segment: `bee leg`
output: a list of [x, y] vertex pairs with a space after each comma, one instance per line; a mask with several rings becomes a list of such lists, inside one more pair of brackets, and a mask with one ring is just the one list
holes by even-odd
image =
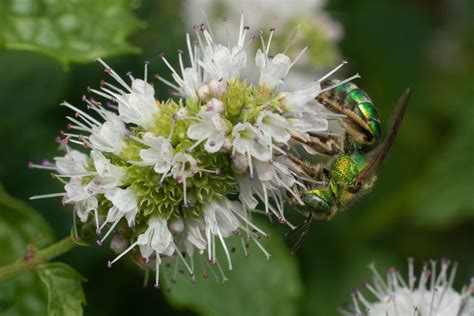
[[291, 134], [292, 139], [302, 144], [323, 155], [332, 156], [344, 152], [343, 147], [340, 140], [335, 137], [318, 135], [318, 136], [314, 135], [307, 139], [302, 138], [296, 134]]
[[327, 98], [322, 97], [318, 97], [318, 101], [325, 107], [332, 112], [344, 115], [344, 118], [339, 119], [341, 125], [352, 140], [359, 145], [362, 146], [372, 145], [375, 141], [375, 137], [371, 129], [367, 123], [359, 116], [351, 110], [346, 106], [341, 106], [336, 102], [334, 102]]
[[320, 164], [314, 164], [314, 165], [309, 163], [292, 154], [287, 154], [287, 157], [295, 164], [299, 167], [300, 171], [312, 179], [316, 180], [320, 178], [322, 175], [326, 175], [328, 171], [326, 168], [322, 167], [322, 165]]
[[342, 126], [351, 139], [356, 143], [361, 146], [367, 146], [373, 144], [375, 138], [371, 131], [371, 130], [367, 123], [358, 116], [353, 112], [345, 109], [346, 118], [340, 120]]
[[[302, 244], [309, 231], [310, 225], [312, 221], [313, 216], [310, 212], [307, 218], [302, 224], [296, 228], [294, 229], [302, 229], [302, 232], [299, 237], [297, 241], [294, 245], [291, 250], [291, 254], [295, 254], [296, 252]], [[297, 228], [300, 227], [301, 226], [301, 228]]]

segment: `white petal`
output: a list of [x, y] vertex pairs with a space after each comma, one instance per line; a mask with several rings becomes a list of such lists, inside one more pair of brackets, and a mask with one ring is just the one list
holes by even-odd
[[286, 119], [283, 117], [270, 111], [263, 111], [257, 118], [257, 124], [264, 134], [268, 136], [268, 137], [272, 137], [275, 141], [283, 143], [287, 143], [291, 136], [288, 130], [289, 125]]
[[88, 156], [85, 154], [76, 150], [71, 150], [63, 157], [55, 157], [56, 168], [57, 167], [60, 174], [69, 174], [67, 175], [81, 174], [87, 172]]
[[79, 177], [74, 177], [70, 179], [70, 181], [65, 185], [66, 197], [66, 203], [74, 202], [78, 202], [88, 198], [91, 194], [88, 193], [84, 188], [82, 183], [82, 179]]
[[93, 197], [88, 198], [88, 199], [77, 202], [74, 206], [76, 213], [82, 222], [86, 222], [89, 214], [91, 211], [96, 210], [98, 206], [98, 202], [97, 198]]
[[208, 124], [204, 123], [198, 123], [189, 127], [187, 131], [187, 135], [190, 139], [197, 140], [205, 139], [209, 137], [212, 133], [214, 129], [213, 128], [213, 127]]
[[128, 212], [136, 212], [137, 206], [137, 202], [135, 194], [131, 188], [124, 189], [116, 188], [105, 193], [105, 197], [124, 215]]
[[238, 178], [239, 190], [239, 197], [240, 201], [250, 209], [254, 209], [256, 208], [258, 204], [258, 200], [253, 196], [252, 186], [250, 182], [247, 178], [241, 177]]
[[124, 144], [123, 137], [123, 133], [119, 130], [116, 127], [113, 122], [107, 121], [98, 127], [93, 127], [93, 132], [90, 137], [89, 140], [93, 148], [97, 149], [104, 152], [111, 152], [116, 154], [120, 153], [122, 149]]
[[321, 90], [320, 84], [318, 82], [314, 82], [304, 86], [303, 88], [290, 93], [285, 99], [285, 104], [291, 109], [295, 111], [301, 111], [306, 106], [308, 102], [313, 101], [320, 92]]
[[110, 162], [103, 154], [98, 151], [92, 151], [91, 156], [93, 160], [95, 169], [100, 177], [100, 179], [98, 179], [100, 186], [108, 188], [115, 187], [121, 185], [124, 174], [124, 170], [120, 167], [118, 167], [110, 163]]
[[194, 220], [186, 220], [186, 233], [185, 246], [189, 255], [191, 255], [194, 247], [200, 250], [205, 250], [207, 246], [206, 240], [203, 234], [203, 232], [199, 226], [199, 222]]
[[270, 62], [269, 64], [266, 64], [262, 67], [260, 67], [260, 77], [259, 84], [265, 86], [269, 88], [274, 88], [283, 78], [287, 76], [290, 68], [291, 61], [289, 57], [283, 54], [277, 54]]
[[206, 151], [210, 153], [214, 153], [220, 150], [222, 147], [226, 139], [224, 134], [220, 133], [216, 133], [212, 135], [211, 135], [206, 142], [204, 147]]

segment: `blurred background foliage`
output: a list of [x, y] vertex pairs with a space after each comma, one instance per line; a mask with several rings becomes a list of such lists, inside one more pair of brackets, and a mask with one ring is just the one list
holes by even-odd
[[[305, 243], [296, 256], [289, 256], [288, 246], [294, 241], [283, 239], [285, 228], [278, 225], [271, 226], [272, 236], [266, 243], [273, 255], [268, 263], [255, 250], [249, 259], [236, 259], [234, 271], [226, 275], [231, 281], [220, 285], [211, 278], [194, 285], [183, 279], [168, 292], [142, 287], [143, 273], [128, 260], [123, 260], [110, 271], [105, 264], [113, 254], [108, 248], [90, 247], [75, 250], [61, 258], [88, 279], [84, 286], [87, 302], [84, 311], [86, 315], [160, 314], [165, 315], [336, 315], [335, 309], [349, 299], [351, 291], [369, 278], [368, 264], [375, 261], [382, 270], [395, 265], [405, 272], [406, 257], [414, 257], [419, 264], [425, 260], [449, 257], [460, 263], [456, 286], [464, 285], [474, 273], [474, 140], [474, 2], [469, 0], [419, 0], [353, 1], [333, 0], [326, 5], [326, 11], [344, 26], [345, 34], [339, 45], [340, 54], [350, 62], [345, 73], [360, 72], [363, 78], [357, 82], [373, 99], [385, 124], [398, 97], [406, 86], [413, 88], [413, 98], [395, 145], [385, 162], [373, 193], [348, 212], [338, 215], [331, 222], [315, 222]], [[184, 47], [185, 22], [180, 1], [126, 0], [114, 1], [0, 0], [0, 180], [6, 190], [0, 194], [0, 265], [23, 255], [26, 243], [40, 236], [40, 246], [69, 234], [72, 218], [69, 208], [63, 208], [58, 200], [26, 201], [30, 195], [60, 191], [60, 185], [43, 173], [26, 169], [28, 162], [54, 157], [57, 151], [54, 139], [65, 126], [65, 110], [57, 105], [64, 99], [78, 104], [87, 86], [97, 86], [104, 75], [102, 68], [90, 59], [101, 55], [120, 73], [131, 71], [137, 75], [142, 74], [143, 60], [150, 60], [153, 72], [168, 74], [158, 57], [161, 52], [176, 62], [176, 50]], [[46, 315], [46, 292], [36, 274], [30, 273], [0, 286], [0, 315]], [[166, 98], [168, 91], [160, 84], [156, 84], [159, 98]], [[40, 218], [31, 207], [37, 210], [45, 219]], [[293, 221], [302, 220], [296, 214]]]

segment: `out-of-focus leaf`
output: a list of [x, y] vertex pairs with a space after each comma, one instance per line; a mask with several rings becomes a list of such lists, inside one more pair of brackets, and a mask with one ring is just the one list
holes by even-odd
[[[53, 240], [53, 234], [50, 228], [40, 215], [35, 211], [23, 203], [11, 197], [4, 191], [2, 186], [0, 186], [0, 247], [1, 251], [0, 260], [0, 265], [6, 264], [24, 255], [27, 248], [28, 243], [38, 239], [37, 246], [49, 243]], [[43, 315], [46, 309], [44, 294], [41, 283], [37, 277], [33, 272], [29, 272], [4, 283], [0, 284], [0, 311], [1, 315], [9, 316], [32, 315]]]
[[43, 245], [52, 242], [54, 238], [53, 233], [48, 225], [40, 215], [36, 211], [20, 201], [15, 199], [7, 194], [0, 184], [0, 249], [2, 249], [2, 255], [0, 258], [0, 264], [4, 264], [14, 260], [25, 254], [27, 244], [35, 239], [38, 239], [38, 245]]
[[70, 0], [7, 0], [0, 2], [0, 46], [9, 49], [14, 49], [34, 51], [53, 57], [66, 66], [69, 62], [89, 62], [95, 58], [127, 53], [139, 52], [137, 48], [129, 44], [125, 39], [142, 25], [134, 16], [126, 0], [103, 0], [99, 1], [89, 0], [74, 1]]
[[36, 270], [41, 280], [45, 284], [48, 294], [48, 316], [60, 316], [64, 315], [73, 316], [79, 316], [83, 314], [82, 305], [85, 304], [85, 296], [83, 291], [82, 284], [85, 280], [78, 272], [66, 264], [55, 262], [38, 266]]
[[415, 209], [416, 211], [415, 215], [419, 223], [430, 225], [448, 225], [465, 219], [474, 217], [474, 188], [472, 184], [474, 177], [474, 143], [471, 136], [474, 135], [474, 109], [471, 105], [458, 120], [457, 130], [453, 134], [451, 141], [441, 154], [437, 156], [426, 176], [427, 181], [424, 181], [417, 200], [419, 204]]
[[0, 134], [6, 133], [10, 134], [13, 131], [4, 131], [3, 128], [7, 125], [17, 129], [19, 120], [25, 121], [29, 119], [38, 112], [47, 108], [56, 107], [61, 100], [67, 80], [67, 76], [58, 65], [57, 63], [43, 56], [28, 52], [6, 52], [0, 51], [0, 67], [2, 75], [0, 75], [0, 110], [2, 114], [0, 117]]
[[[250, 258], [244, 258], [242, 252], [238, 250], [232, 256], [233, 270], [228, 272], [224, 253], [219, 254], [222, 266], [229, 281], [218, 284], [211, 274], [208, 280], [199, 279], [196, 286], [184, 277], [180, 278], [166, 295], [170, 302], [177, 307], [192, 309], [201, 315], [215, 316], [220, 315], [232, 316], [236, 315], [296, 315], [298, 308], [298, 301], [302, 294], [302, 287], [295, 258], [291, 256], [289, 250], [280, 237], [282, 232], [275, 232], [270, 239], [261, 241], [265, 248], [273, 255], [268, 262], [256, 246], [250, 245]], [[214, 266], [217, 275], [220, 271]]]

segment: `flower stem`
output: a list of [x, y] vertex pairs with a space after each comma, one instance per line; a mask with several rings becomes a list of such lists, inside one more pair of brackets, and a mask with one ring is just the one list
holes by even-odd
[[41, 264], [49, 261], [69, 251], [77, 245], [71, 237], [67, 237], [43, 249], [36, 252], [30, 257], [26, 257], [20, 258], [13, 262], [4, 266], [0, 266], [0, 283], [8, 280], [22, 273], [30, 270]]

